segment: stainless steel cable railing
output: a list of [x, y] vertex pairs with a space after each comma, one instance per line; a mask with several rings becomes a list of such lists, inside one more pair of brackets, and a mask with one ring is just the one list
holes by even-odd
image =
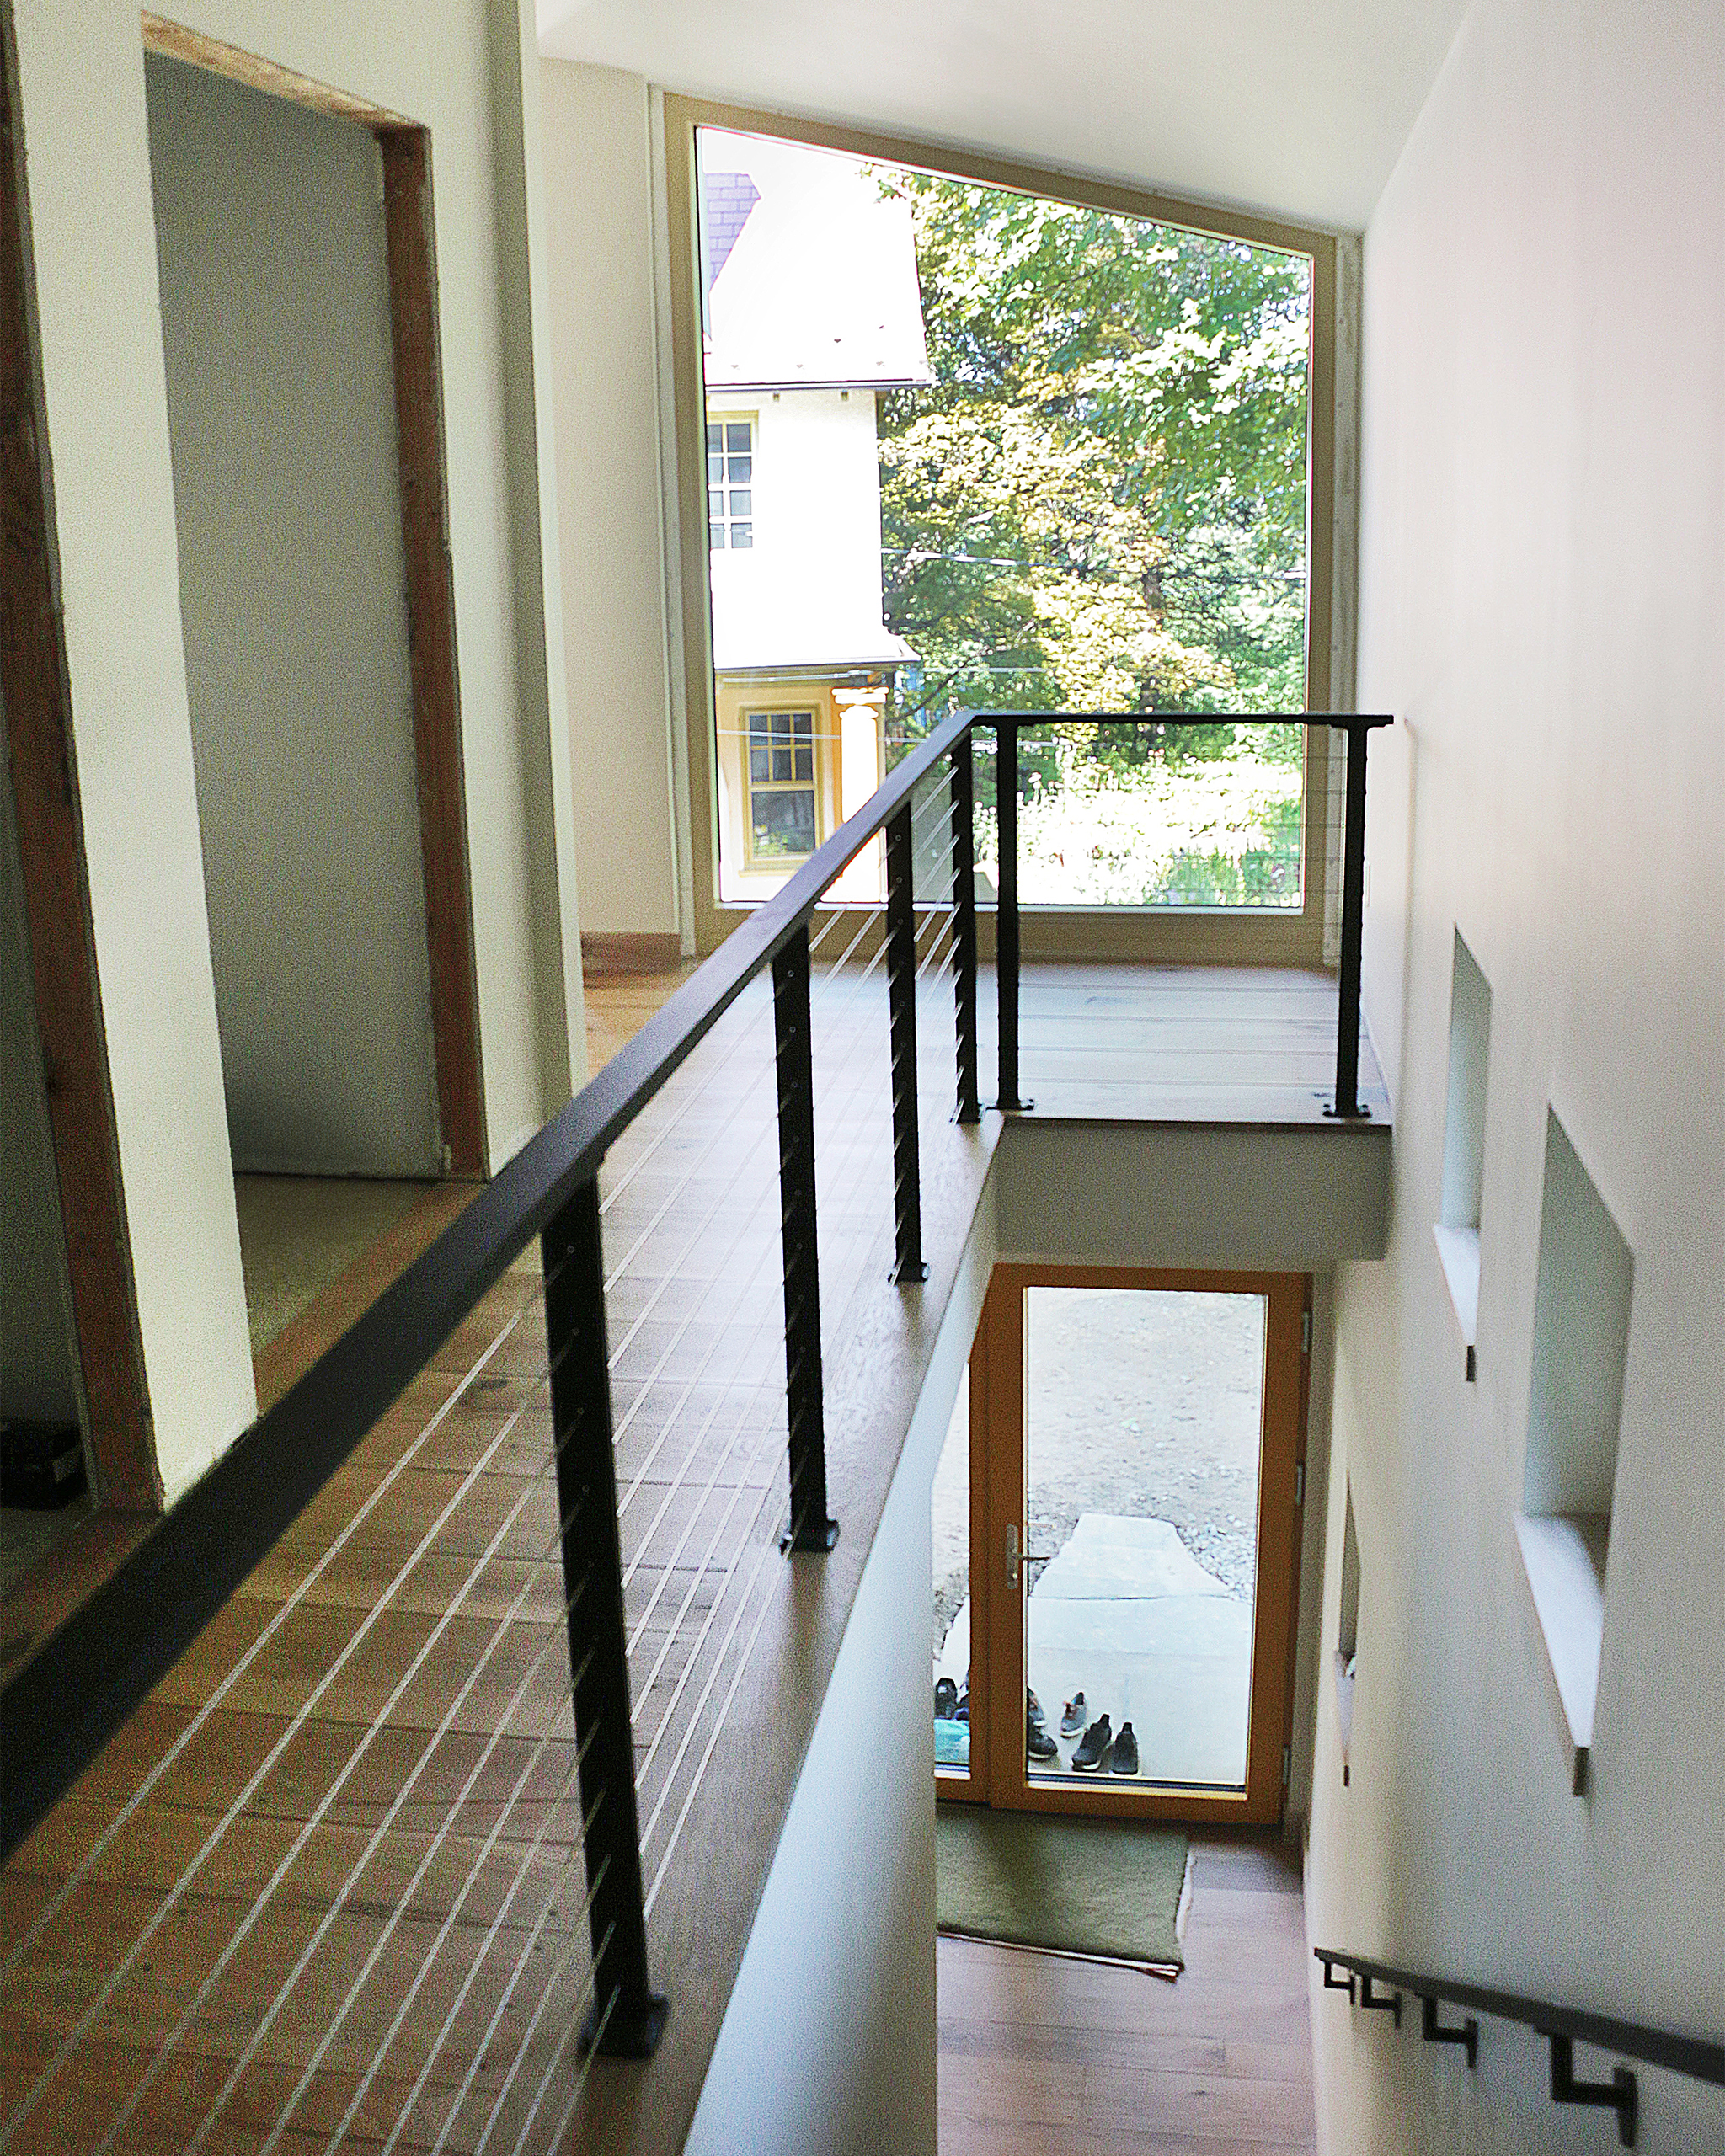
[[[922, 1279], [922, 1144], [932, 1114], [980, 1118], [973, 736], [991, 733], [996, 750], [998, 1106], [1019, 1109], [1018, 714], [959, 714], [916, 745], [868, 803], [750, 917], [323, 1358], [233, 1445], [0, 1695], [0, 1854], [10, 1855], [226, 1610], [232, 1655], [145, 1772], [0, 1946], [0, 1990], [104, 1893], [135, 1896], [52, 2036], [0, 2095], [0, 2147], [129, 2145], [160, 2111], [175, 2146], [204, 2148], [238, 2116], [265, 2150], [293, 2133], [478, 2149], [553, 2139], [579, 2095], [584, 2056], [650, 2053], [665, 2020], [649, 1965], [648, 1924], [768, 1606], [764, 1583], [778, 1552], [829, 1550], [840, 1529], [827, 1475], [825, 1364], [868, 1279]], [[144, 1807], [165, 1803], [249, 1687], [282, 1707], [147, 1890], [128, 1884], [129, 1833]], [[1304, 718], [1347, 734], [1348, 795], [1335, 1113], [1356, 1117], [1365, 744], [1381, 718]], [[392, 1407], [476, 1311], [498, 1294], [520, 1299], [448, 1397], [419, 1428]], [[135, 2013], [150, 2023], [95, 2124], [68, 2132], [61, 2110], [88, 2051]], [[216, 1936], [185, 1945], [190, 1912], [251, 1837], [264, 1851]], [[815, 920], [836, 877], [884, 835], [885, 907]], [[325, 1716], [350, 1732], [344, 1754], [278, 1813], [259, 1809], [300, 1769]], [[890, 1102], [890, 1189], [879, 1152], [831, 1142], [884, 1093]], [[213, 2015], [243, 2023], [211, 2073], [198, 2030]], [[278, 1603], [244, 1598], [248, 1580], [273, 1556], [285, 1580]], [[951, 1049], [931, 1054], [930, 1022], [950, 992]], [[510, 1268], [537, 1238], [540, 1272], [512, 1283]], [[183, 1981], [153, 1991], [152, 1965], [179, 1958]], [[1139, 723], [1093, 714], [1036, 714], [1036, 723]], [[543, 1294], [543, 1352], [530, 1302]]]

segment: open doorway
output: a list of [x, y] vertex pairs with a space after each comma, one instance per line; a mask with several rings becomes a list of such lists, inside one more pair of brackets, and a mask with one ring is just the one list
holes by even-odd
[[[246, 57], [147, 22], [146, 79], [185, 652], [215, 985], [254, 1356], [265, 1404], [353, 1316], [355, 1267], [376, 1273], [360, 1307], [450, 1215], [445, 1178], [481, 1176], [485, 1167], [438, 390], [428, 145], [424, 131], [364, 115], [312, 87], [246, 79]], [[339, 1319], [305, 1327], [333, 1294]]]
[[1301, 1276], [1121, 1273], [1001, 1266], [992, 1283], [962, 1406], [935, 1480], [936, 1758], [943, 1796], [977, 1797], [996, 1806], [1272, 1822], [1281, 1811], [1305, 1412], [1306, 1283]]

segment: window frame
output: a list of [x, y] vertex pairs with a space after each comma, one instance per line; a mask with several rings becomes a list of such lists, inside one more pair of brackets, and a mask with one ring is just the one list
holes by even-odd
[[[777, 706], [745, 703], [738, 713], [743, 723], [741, 825], [746, 871], [774, 871], [801, 866], [820, 845], [821, 835], [819, 712], [814, 705]], [[754, 835], [753, 803], [757, 784], [769, 792], [808, 792], [813, 812], [814, 842], [806, 853], [762, 854], [756, 851]], [[755, 728], [757, 720], [808, 720], [809, 775], [806, 780], [794, 775], [782, 781], [772, 776], [758, 782], [754, 776]], [[794, 771], [796, 750], [804, 744], [793, 732], [786, 739]], [[768, 755], [777, 754], [777, 740], [769, 734]]]
[[[749, 915], [749, 904], [720, 899], [717, 725], [706, 489], [706, 391], [702, 349], [702, 285], [696, 208], [696, 131], [702, 126], [732, 130], [906, 165], [971, 181], [1302, 254], [1311, 261], [1311, 316], [1308, 351], [1307, 711], [1350, 707], [1355, 499], [1337, 488], [1338, 419], [1357, 436], [1357, 340], [1350, 340], [1348, 367], [1338, 372], [1339, 248], [1335, 233], [1023, 162], [969, 152], [911, 136], [837, 125], [668, 93], [654, 93], [661, 118], [670, 301], [673, 471], [667, 494], [667, 554], [679, 567], [681, 670], [676, 688], [690, 805], [690, 899], [697, 951], [709, 953]], [[1314, 968], [1332, 963], [1341, 818], [1327, 728], [1307, 731], [1302, 822], [1303, 902], [1300, 909], [1026, 907], [1020, 946], [1025, 959], [1265, 964]], [[993, 909], [979, 907], [979, 955], [993, 957]], [[1353, 320], [1358, 300], [1357, 276], [1343, 296]]]
[[[754, 467], [759, 462], [759, 412], [714, 409], [708, 405], [705, 461], [709, 556], [715, 552], [754, 552], [757, 514], [753, 509], [752, 494], [759, 483]], [[737, 490], [729, 469], [734, 453], [729, 440], [729, 430], [740, 425], [749, 430], [749, 476], [743, 483], [750, 500], [749, 512], [741, 518], [732, 514], [731, 499]], [[724, 469], [719, 484], [725, 502], [718, 524], [725, 536], [716, 547], [712, 542], [713, 482], [711, 467], [713, 453], [711, 437], [715, 430], [725, 436], [718, 456]], [[745, 545], [738, 545], [733, 534], [739, 525], [746, 526], [750, 536]]]

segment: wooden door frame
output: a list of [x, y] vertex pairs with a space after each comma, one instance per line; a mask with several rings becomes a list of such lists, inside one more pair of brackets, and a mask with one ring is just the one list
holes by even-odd
[[446, 1175], [483, 1179], [488, 1166], [448, 513], [429, 128], [146, 11], [141, 23], [145, 49], [369, 130], [377, 141], [382, 165], [421, 863], [440, 1134]]
[[[1306, 1328], [1311, 1282], [1306, 1274], [1002, 1262], [994, 1268], [971, 1359], [972, 1656], [971, 1709], [972, 1772], [967, 1785], [943, 1778], [939, 1793], [1014, 1811], [1265, 1826], [1280, 1820], [1287, 1796], [1282, 1772], [1291, 1732], [1293, 1647], [1297, 1614], [1309, 1363]], [[1266, 1298], [1263, 1413], [1258, 1522], [1258, 1566], [1246, 1789], [1242, 1791], [1030, 1780], [1026, 1769], [1023, 1726], [1024, 1689], [1023, 1572], [1017, 1592], [1005, 1587], [1001, 1534], [1010, 1523], [1023, 1535], [1026, 1521], [1025, 1290], [1039, 1286], [1257, 1294]], [[1046, 1712], [1057, 1715], [1060, 1702], [1043, 1702]]]
[[159, 1511], [163, 1498], [147, 1394], [93, 926], [67, 664], [51, 466], [36, 323], [33, 256], [13, 16], [0, 10], [0, 672], [41, 1070], [59, 1198], [86, 1436], [98, 1501], [132, 1511]]

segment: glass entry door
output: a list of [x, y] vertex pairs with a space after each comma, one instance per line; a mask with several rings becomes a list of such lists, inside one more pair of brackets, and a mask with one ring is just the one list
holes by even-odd
[[967, 1792], [999, 1806], [1272, 1821], [1279, 1816], [1296, 1576], [1305, 1398], [1306, 1283], [1302, 1276], [1100, 1273], [1049, 1267], [998, 1267], [972, 1363], [972, 1545], [968, 1585], [972, 1739]]

